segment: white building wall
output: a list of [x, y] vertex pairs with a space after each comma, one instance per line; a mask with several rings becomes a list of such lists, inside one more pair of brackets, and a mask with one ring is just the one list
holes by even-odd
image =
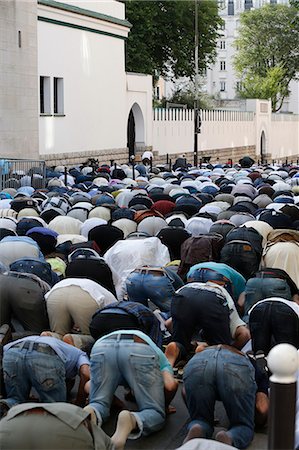
[[136, 147], [140, 149], [141, 147], [152, 146], [152, 141], [153, 133], [152, 129], [153, 121], [152, 96], [152, 76], [134, 73], [127, 73], [127, 83], [126, 90], [127, 88], [126, 118], [128, 119], [131, 108], [133, 108], [134, 120], [135, 118]]
[[[120, 38], [97, 33], [96, 31], [108, 32], [123, 37], [127, 36], [129, 29], [119, 25], [54, 9], [39, 5], [39, 15], [55, 21], [61, 21], [81, 27], [92, 28], [94, 32], [59, 25], [55, 23], [49, 23], [39, 20], [38, 25], [38, 76], [49, 76], [51, 80], [51, 114], [47, 116], [41, 115], [39, 119], [40, 131], [39, 142], [41, 155], [58, 153], [91, 151], [126, 147], [127, 142], [126, 101], [126, 77], [124, 63], [124, 40]], [[61, 77], [64, 81], [64, 116], [55, 116], [53, 112], [53, 77]]]
[[[207, 110], [201, 111], [202, 123], [201, 132], [198, 136], [198, 151], [203, 152], [218, 149], [221, 156], [221, 149], [229, 149], [244, 148], [255, 147], [256, 159], [261, 159], [261, 137], [263, 132], [265, 136], [265, 145], [263, 149], [263, 155], [264, 159], [270, 158], [277, 159], [288, 157], [299, 158], [299, 115], [283, 114], [271, 114], [271, 102], [266, 100], [246, 100], [247, 112], [233, 111]], [[194, 147], [194, 131], [193, 110], [167, 110], [157, 109], [154, 114], [153, 129], [153, 149], [160, 154], [170, 154], [192, 152]]]
[[[198, 136], [198, 151], [228, 148], [251, 146], [256, 144], [255, 127], [255, 118], [254, 113], [248, 112], [218, 111], [205, 110], [201, 112], [202, 122], [201, 132]], [[161, 154], [168, 154], [191, 152], [194, 146], [194, 123], [192, 110], [156, 110], [153, 125], [153, 149]]]
[[37, 115], [38, 107], [37, 53], [37, 42], [36, 1], [0, 0], [0, 157], [25, 158], [38, 159], [38, 119]]
[[276, 159], [291, 156], [297, 156], [297, 160], [299, 157], [299, 115], [279, 114], [273, 114], [271, 124], [271, 143], [272, 157]]

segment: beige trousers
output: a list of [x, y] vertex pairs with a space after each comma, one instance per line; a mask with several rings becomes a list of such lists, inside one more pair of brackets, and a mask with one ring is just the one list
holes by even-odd
[[82, 334], [90, 334], [89, 330], [89, 326], [92, 316], [99, 308], [98, 304], [89, 293], [77, 286], [68, 286], [54, 290], [49, 296], [47, 300], [47, 308], [50, 326], [51, 331], [63, 335], [70, 333], [74, 324], [79, 327]]

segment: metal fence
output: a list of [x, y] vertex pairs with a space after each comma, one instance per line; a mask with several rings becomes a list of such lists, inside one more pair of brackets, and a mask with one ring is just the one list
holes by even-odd
[[37, 160], [18, 159], [2, 158], [0, 161], [0, 191], [6, 188], [13, 188], [17, 189], [21, 187], [27, 186], [31, 186], [35, 189], [41, 189], [45, 187], [46, 177], [46, 166], [45, 161]]

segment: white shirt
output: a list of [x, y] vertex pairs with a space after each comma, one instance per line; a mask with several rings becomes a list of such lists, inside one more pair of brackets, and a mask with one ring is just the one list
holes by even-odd
[[250, 310], [249, 310], [248, 314], [250, 314], [255, 307], [260, 304], [265, 302], [272, 301], [280, 302], [285, 304], [291, 308], [297, 315], [299, 319], [299, 306], [296, 302], [292, 301], [277, 297], [271, 297], [260, 301], [254, 304]]
[[117, 302], [117, 300], [113, 294], [109, 291], [99, 284], [93, 281], [86, 278], [68, 278], [61, 281], [54, 285], [52, 289], [45, 295], [46, 301], [53, 291], [60, 288], [64, 288], [70, 286], [77, 286], [88, 293], [96, 302], [100, 308], [104, 308], [103, 307], [112, 303]]

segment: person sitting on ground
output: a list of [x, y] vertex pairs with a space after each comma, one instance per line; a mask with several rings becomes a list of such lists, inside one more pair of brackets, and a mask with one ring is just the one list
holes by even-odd
[[108, 334], [97, 341], [91, 350], [91, 375], [89, 404], [86, 409], [92, 412], [96, 421], [100, 424], [109, 418], [110, 408], [116, 388], [120, 385], [125, 385], [130, 387], [134, 394], [138, 408], [138, 412], [123, 411], [119, 414], [116, 431], [112, 438], [116, 450], [123, 449], [128, 437], [135, 439], [142, 435], [146, 436], [162, 428], [165, 421], [165, 396], [164, 392], [165, 380], [168, 385], [172, 382], [171, 399], [175, 394], [178, 386], [177, 381], [173, 379], [172, 369], [167, 359], [163, 353], [145, 333], [134, 329], [130, 330], [118, 330]]

